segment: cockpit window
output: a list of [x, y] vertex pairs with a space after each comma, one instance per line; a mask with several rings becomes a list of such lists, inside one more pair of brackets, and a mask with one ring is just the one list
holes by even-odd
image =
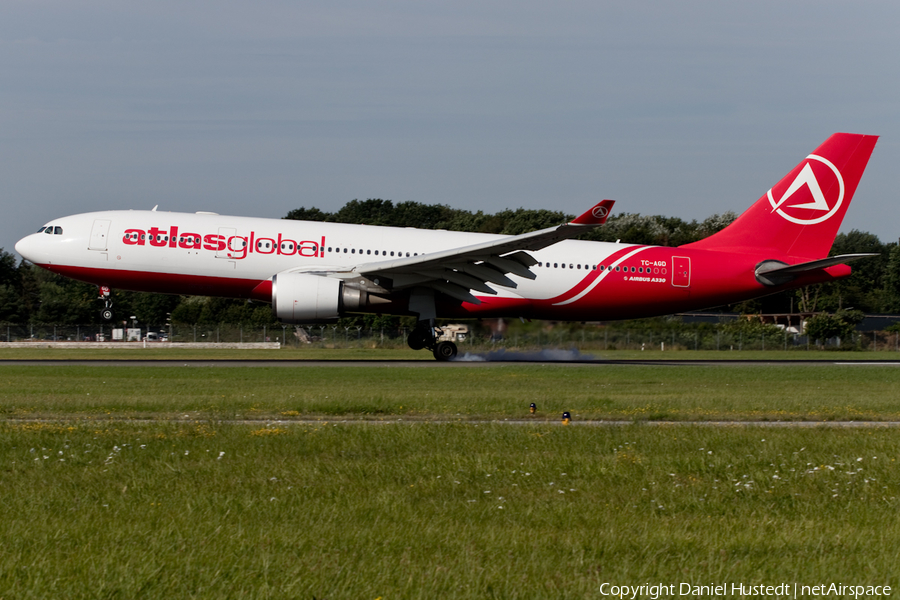
[[37, 233], [41, 233], [42, 232], [46, 229], [46, 226], [44, 226], [40, 228], [37, 232]]
[[53, 227], [49, 227], [49, 226], [44, 229], [44, 233], [47, 234], [53, 234]]
[[63, 234], [63, 230], [61, 226], [55, 226], [54, 229], [54, 234], [57, 235], [61, 235]]

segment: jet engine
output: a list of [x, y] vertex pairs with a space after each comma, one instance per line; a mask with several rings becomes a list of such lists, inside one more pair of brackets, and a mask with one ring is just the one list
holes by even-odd
[[358, 311], [371, 303], [386, 302], [382, 298], [371, 297], [367, 292], [347, 286], [341, 280], [325, 276], [305, 273], [281, 273], [272, 278], [272, 308], [278, 319], [286, 323], [309, 323], [336, 320], [346, 312]]

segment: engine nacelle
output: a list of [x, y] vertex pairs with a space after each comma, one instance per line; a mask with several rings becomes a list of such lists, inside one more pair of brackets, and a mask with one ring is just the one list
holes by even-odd
[[300, 273], [284, 273], [274, 276], [272, 282], [272, 308], [278, 319], [287, 323], [308, 323], [320, 321], [337, 320], [341, 311], [341, 293], [343, 285], [340, 280], [323, 276]]
[[369, 295], [363, 291], [345, 286], [341, 280], [329, 277], [304, 273], [281, 273], [272, 278], [272, 308], [278, 319], [287, 323], [308, 323], [337, 320], [345, 311], [354, 311], [369, 304]]

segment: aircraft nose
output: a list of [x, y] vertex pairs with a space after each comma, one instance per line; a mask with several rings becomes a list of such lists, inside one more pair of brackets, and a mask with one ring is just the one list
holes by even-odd
[[20, 240], [15, 244], [15, 249], [18, 254], [27, 260], [34, 263], [37, 257], [38, 242], [35, 238], [37, 234], [32, 234]]

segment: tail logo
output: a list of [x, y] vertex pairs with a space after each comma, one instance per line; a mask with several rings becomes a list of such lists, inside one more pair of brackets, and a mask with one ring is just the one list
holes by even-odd
[[592, 216], [596, 218], [601, 219], [607, 217], [609, 213], [608, 207], [602, 205], [598, 205], [593, 208], [591, 212]]
[[[831, 162], [822, 157], [811, 154], [807, 158], [793, 180], [783, 192], [779, 189], [788, 177], [766, 193], [773, 211], [788, 221], [803, 225], [810, 225], [820, 223], [828, 219], [838, 211], [844, 199], [844, 182], [840, 172]], [[775, 200], [776, 194], [780, 194], [780, 200]]]

